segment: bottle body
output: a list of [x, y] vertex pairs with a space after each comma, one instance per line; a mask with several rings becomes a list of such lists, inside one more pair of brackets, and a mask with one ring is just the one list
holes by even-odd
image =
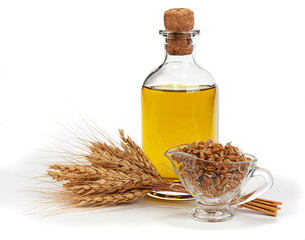
[[195, 37], [199, 34], [199, 30], [193, 30], [186, 32], [175, 33], [161, 29], [160, 34], [165, 37], [165, 58], [163, 63], [147, 77], [142, 87], [142, 146], [145, 153], [156, 167], [161, 176], [169, 180], [178, 181], [177, 177], [171, 168], [171, 162], [163, 155], [168, 149], [181, 144], [191, 143], [197, 141], [218, 140], [218, 91], [214, 79], [211, 74], [197, 64], [195, 57]]
[[176, 175], [171, 169], [170, 161], [164, 156], [164, 152], [170, 148], [180, 144], [192, 143], [194, 141], [206, 141], [210, 139], [217, 142], [218, 131], [217, 86], [205, 85], [197, 86], [197, 88], [192, 87], [192, 90], [188, 89], [188, 86], [180, 86], [179, 89], [167, 85], [166, 87], [162, 86], [156, 87], [149, 87], [143, 86], [142, 91], [142, 145], [145, 152], [156, 167], [162, 177], [172, 180], [178, 180]]

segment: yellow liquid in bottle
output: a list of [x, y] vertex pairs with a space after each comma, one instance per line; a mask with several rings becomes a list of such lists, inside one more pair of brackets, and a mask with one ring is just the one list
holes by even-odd
[[[164, 152], [170, 148], [180, 144], [192, 143], [194, 141], [205, 141], [210, 140], [217, 141], [218, 132], [218, 126], [217, 91], [216, 87], [208, 88], [204, 86], [195, 91], [177, 90], [162, 90], [162, 88], [152, 88], [142, 87], [142, 146], [144, 151], [160, 173], [162, 177], [172, 180], [177, 180], [175, 173], [171, 170], [172, 166], [169, 160], [164, 156]], [[169, 89], [168, 86], [164, 89]]]

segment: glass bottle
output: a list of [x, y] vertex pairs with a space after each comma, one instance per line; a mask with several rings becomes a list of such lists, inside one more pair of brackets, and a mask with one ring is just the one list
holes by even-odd
[[[165, 38], [165, 48], [166, 52], [164, 62], [156, 69], [149, 74], [142, 87], [142, 146], [144, 151], [156, 167], [161, 176], [174, 182], [178, 182], [178, 178], [171, 168], [171, 164], [164, 154], [168, 149], [180, 144], [192, 143], [194, 141], [218, 140], [218, 113], [217, 88], [214, 79], [211, 74], [197, 64], [195, 57], [195, 38], [200, 34], [199, 30], [194, 29], [186, 32], [173, 32], [165, 30], [160, 30], [160, 34]], [[190, 198], [190, 195], [169, 192], [154, 192], [149, 194], [159, 198], [172, 199], [179, 199]]]

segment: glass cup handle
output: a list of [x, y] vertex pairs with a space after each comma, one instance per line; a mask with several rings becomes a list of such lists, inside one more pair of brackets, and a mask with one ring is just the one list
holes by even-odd
[[250, 193], [240, 196], [232, 201], [232, 205], [235, 206], [240, 205], [253, 200], [259, 197], [269, 190], [272, 186], [274, 181], [272, 174], [266, 169], [258, 167], [256, 167], [251, 177], [261, 176], [264, 177], [265, 181], [265, 184], [261, 186], [257, 189]]

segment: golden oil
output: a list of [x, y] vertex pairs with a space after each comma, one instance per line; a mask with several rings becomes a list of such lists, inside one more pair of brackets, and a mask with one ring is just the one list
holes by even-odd
[[[203, 141], [212, 140], [217, 142], [218, 131], [217, 87], [201, 86], [193, 89], [187, 88], [184, 90], [177, 90], [172, 86], [163, 86], [159, 87], [142, 87], [142, 146], [144, 151], [156, 167], [162, 177], [172, 180], [178, 180], [175, 174], [171, 169], [171, 162], [164, 156], [164, 152], [170, 148], [180, 144], [191, 143], [198, 140]], [[183, 89], [180, 85], [179, 89]]]

